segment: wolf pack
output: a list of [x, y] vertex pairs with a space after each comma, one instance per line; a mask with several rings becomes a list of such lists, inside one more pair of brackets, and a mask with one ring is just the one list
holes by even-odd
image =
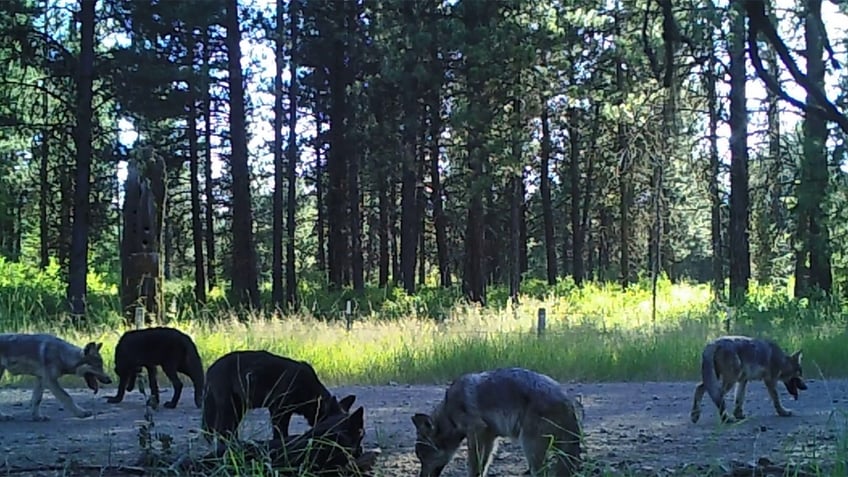
[[[201, 431], [214, 449], [198, 462], [180, 463], [180, 469], [191, 473], [201, 464], [219, 461], [238, 440], [238, 427], [249, 409], [268, 408], [274, 438], [261, 444], [245, 443], [239, 448], [247, 455], [270, 457], [272, 464], [303, 471], [328, 475], [367, 475], [374, 463], [375, 453], [365, 452], [362, 445], [365, 432], [364, 407], [351, 410], [357, 396], [336, 397], [321, 381], [310, 363], [281, 356], [262, 350], [238, 350], [222, 355], [205, 370], [193, 338], [175, 328], [155, 327], [125, 332], [114, 349], [114, 371], [118, 378], [116, 394], [107, 398], [108, 403], [121, 403], [126, 393], [139, 386], [136, 381], [143, 369], [147, 371], [149, 390], [148, 405], [156, 409], [160, 403], [156, 369], [160, 367], [173, 386], [173, 395], [164, 408], [176, 408], [184, 389], [179, 374], [187, 376], [193, 384], [195, 406], [201, 409]], [[419, 477], [439, 477], [465, 440], [468, 453], [467, 476], [486, 477], [499, 438], [509, 438], [521, 445], [529, 470], [525, 473], [534, 476], [572, 476], [581, 469], [584, 408], [579, 397], [568, 395], [557, 380], [533, 370], [517, 367], [473, 372], [457, 377], [447, 388], [441, 401], [428, 413], [416, 413], [410, 417], [416, 433], [414, 451], [420, 463]], [[706, 344], [701, 357], [701, 382], [695, 387], [690, 418], [694, 424], [700, 420], [702, 399], [706, 393], [716, 406], [721, 423], [745, 419], [743, 408], [748, 380], [763, 380], [777, 415], [787, 417], [793, 414], [781, 404], [777, 385], [781, 382], [794, 400], [807, 386], [803, 377], [800, 351], [789, 354], [769, 339], [740, 336], [722, 336]], [[103, 370], [102, 343], [90, 342], [81, 348], [52, 334], [0, 333], [0, 379], [5, 372], [35, 377], [30, 407], [33, 420], [49, 419], [39, 411], [45, 386], [78, 419], [93, 416], [92, 411], [80, 408], [58, 382], [61, 375], [78, 375], [95, 394], [102, 384], [112, 384], [112, 378]], [[303, 416], [310, 428], [298, 436], [288, 434], [292, 415]], [[725, 396], [735, 386], [733, 414], [726, 412]], [[0, 420], [7, 421], [13, 417], [0, 413]]]

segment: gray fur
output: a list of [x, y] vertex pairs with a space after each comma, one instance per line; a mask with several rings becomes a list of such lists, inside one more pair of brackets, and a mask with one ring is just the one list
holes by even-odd
[[[45, 385], [61, 403], [78, 417], [83, 418], [91, 416], [92, 412], [79, 407], [61, 386], [57, 379], [64, 375], [73, 375], [92, 378], [105, 384], [111, 383], [111, 379], [103, 372], [102, 361], [99, 351], [102, 344], [89, 342], [84, 349], [76, 346], [51, 334], [36, 334], [9, 333], [0, 335], [0, 379], [6, 370], [15, 375], [30, 375], [36, 377], [31, 402], [32, 419], [39, 421], [48, 419], [39, 412]], [[0, 419], [10, 419], [8, 415], [0, 414]]]
[[[412, 418], [417, 430], [416, 453], [421, 463], [420, 477], [438, 477], [452, 458], [463, 439], [467, 439], [469, 452], [468, 477], [485, 477], [499, 436], [516, 440], [521, 444], [532, 475], [571, 476], [578, 465], [580, 450], [582, 406], [568, 397], [557, 382], [549, 377], [524, 368], [503, 368], [493, 370], [463, 375], [449, 386], [443, 399], [430, 415], [416, 414]], [[548, 454], [553, 447], [553, 455]]]
[[[782, 382], [797, 397], [798, 390], [806, 390], [801, 364], [801, 351], [788, 355], [774, 341], [743, 336], [723, 336], [707, 344], [702, 352], [701, 371], [702, 382], [696, 387], [690, 416], [693, 423], [698, 422], [700, 415], [700, 403], [706, 392], [718, 409], [720, 418], [726, 422], [745, 417], [743, 409], [747, 383], [751, 380], [763, 380], [778, 415], [784, 417], [792, 416], [792, 412], [781, 405], [776, 386], [777, 382]], [[733, 419], [728, 415], [725, 408], [724, 396], [736, 384], [736, 392]]]

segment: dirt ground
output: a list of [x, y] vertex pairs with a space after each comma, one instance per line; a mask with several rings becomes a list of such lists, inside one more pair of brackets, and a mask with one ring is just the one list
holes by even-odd
[[[582, 395], [585, 413], [586, 458], [596, 466], [645, 475], [692, 475], [693, 470], [683, 472], [686, 465], [722, 465], [733, 461], [752, 462], [764, 457], [774, 462], [817, 460], [837, 443], [836, 436], [845, 431], [848, 390], [847, 380], [810, 380], [809, 390], [794, 402], [783, 389], [780, 396], [795, 415], [784, 419], [776, 416], [761, 382], [749, 385], [746, 409], [749, 419], [734, 425], [719, 426], [714, 406], [706, 398], [700, 423], [694, 425], [688, 420], [694, 382], [595, 383], [569, 383], [562, 385], [568, 393]], [[97, 413], [86, 420], [73, 417], [47, 392], [42, 406], [48, 422], [32, 422], [29, 413], [29, 388], [0, 388], [0, 412], [13, 415], [11, 420], [0, 422], [0, 475], [56, 475], [61, 472], [21, 472], [25, 468], [50, 467], [63, 469], [66, 475], [77, 465], [133, 465], [140, 455], [138, 429], [144, 418], [143, 396], [137, 392], [129, 393], [122, 404], [109, 405], [104, 401], [115, 389], [108, 387], [95, 396], [88, 390], [78, 389], [70, 392], [78, 404]], [[400, 385], [392, 386], [346, 386], [332, 389], [337, 395], [357, 394], [357, 404], [366, 406], [366, 448], [381, 448], [376, 476], [409, 476], [417, 474], [417, 463], [413, 452], [414, 430], [409, 416], [416, 411], [428, 411], [442, 396], [446, 386]], [[187, 388], [177, 409], [161, 409], [154, 413], [155, 431], [173, 436], [174, 455], [192, 449], [192, 453], [206, 451], [206, 444], [198, 435], [200, 412], [192, 403], [193, 389]], [[489, 472], [493, 476], [521, 476], [527, 467], [517, 446], [507, 441], [500, 445]], [[251, 412], [242, 429], [242, 437], [269, 438], [266, 410]], [[463, 447], [443, 475], [457, 477], [465, 475], [465, 452]], [[294, 419], [292, 433], [301, 432], [306, 423], [298, 418]], [[162, 403], [170, 396], [170, 388], [163, 391]]]

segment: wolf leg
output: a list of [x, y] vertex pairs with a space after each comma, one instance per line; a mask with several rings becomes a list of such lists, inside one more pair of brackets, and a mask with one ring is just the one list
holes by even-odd
[[692, 408], [690, 412], [690, 418], [693, 423], [697, 423], [700, 417], [701, 413], [701, 403], [706, 390], [704, 383], [699, 383], [695, 389]]
[[164, 372], [171, 382], [174, 389], [172, 399], [164, 404], [164, 407], [171, 409], [175, 408], [181, 396], [183, 384], [178, 375], [176, 365], [170, 363], [163, 366], [163, 370]]
[[107, 402], [113, 404], [122, 402], [125, 394], [125, 390], [129, 390], [128, 385], [129, 380], [131, 375], [127, 375], [126, 373], [120, 373], [119, 376], [119, 382], [117, 392], [115, 396], [107, 398]]
[[743, 379], [738, 382], [736, 388], [734, 404], [734, 412], [733, 414], [735, 419], [740, 420], [745, 419], [745, 415], [743, 409], [746, 391], [747, 381]]
[[41, 377], [37, 377], [33, 389], [31, 400], [31, 409], [32, 419], [35, 421], [45, 421], [49, 419], [40, 413], [40, 407], [43, 396], [43, 381]]
[[86, 410], [79, 407], [55, 379], [48, 378], [46, 384], [47, 387], [54, 395], [65, 407], [66, 409], [70, 410], [79, 418], [85, 418], [93, 416], [93, 411]]
[[579, 465], [581, 432], [575, 414], [557, 419], [553, 419], [542, 417], [537, 425], [525, 426], [528, 431], [522, 431], [519, 439], [530, 468], [529, 475], [536, 476], [568, 477], [574, 474]]
[[782, 405], [779, 398], [779, 395], [776, 388], [776, 383], [772, 381], [765, 381], [766, 386], [770, 397], [774, 405], [774, 407], [778, 415], [782, 417], [789, 417], [793, 415], [793, 413]]
[[[0, 412], [0, 421], [4, 421], [12, 419], [11, 415], [10, 415]], [[5, 371], [5, 367], [1, 366], [0, 367], [0, 378], [1, 380], [3, 376]]]
[[467, 436], [468, 457], [467, 462], [468, 477], [486, 477], [491, 460], [492, 453], [495, 449], [495, 445], [496, 435], [488, 428], [470, 431]]
[[155, 409], [158, 407], [160, 401], [159, 396], [159, 390], [157, 378], [157, 369], [156, 365], [149, 365], [145, 367], [148, 373], [148, 377], [150, 392], [151, 407]]
[[727, 412], [725, 400], [725, 396], [736, 383], [732, 380], [724, 380], [721, 385], [720, 392], [720, 401], [716, 404], [718, 408], [721, 421], [725, 423], [733, 422], [733, 419]]

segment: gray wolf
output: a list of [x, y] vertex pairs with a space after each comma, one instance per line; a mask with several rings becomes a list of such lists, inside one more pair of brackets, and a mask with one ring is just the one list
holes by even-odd
[[[0, 379], [6, 370], [15, 375], [30, 375], [36, 377], [31, 400], [32, 419], [40, 422], [48, 419], [39, 412], [45, 385], [61, 403], [77, 417], [84, 418], [92, 416], [92, 412], [79, 407], [62, 387], [57, 379], [64, 375], [74, 375], [83, 377], [87, 385], [96, 393], [99, 388], [99, 383], [110, 384], [112, 379], [103, 371], [103, 362], [100, 352], [103, 343], [90, 342], [81, 348], [50, 334], [36, 334], [9, 333], [0, 335]], [[0, 414], [1, 419], [10, 419], [7, 415]]]
[[314, 369], [309, 363], [275, 355], [265, 351], [235, 351], [222, 356], [211, 365], [207, 371], [203, 398], [202, 427], [209, 441], [215, 433], [233, 438], [246, 410], [260, 408], [269, 408], [274, 439], [284, 439], [287, 435], [292, 414], [302, 415], [311, 427], [330, 416], [347, 413], [356, 398], [352, 395], [338, 401], [320, 381]]
[[565, 394], [559, 383], [547, 376], [524, 368], [501, 368], [496, 370], [465, 374], [454, 381], [448, 388], [443, 399], [430, 415], [418, 413], [411, 417], [417, 432], [415, 452], [421, 464], [419, 477], [438, 477], [450, 461], [463, 440], [467, 438], [468, 456], [467, 473], [468, 477], [485, 477], [499, 436], [515, 439], [520, 443], [530, 468], [530, 474], [536, 476], [570, 476], [579, 468], [580, 456], [582, 406]]
[[[788, 391], [797, 401], [799, 390], [808, 390], [803, 378], [801, 363], [802, 354], [800, 350], [788, 356], [774, 341], [743, 336], [722, 336], [708, 343], [703, 350], [701, 364], [702, 382], [696, 386], [690, 418], [694, 424], [698, 421], [701, 413], [700, 404], [706, 391], [717, 407], [722, 421], [731, 422], [734, 418], [740, 420], [746, 418], [743, 410], [747, 383], [751, 380], [763, 380], [778, 416], [786, 417], [793, 414], [781, 404], [776, 386], [781, 380]], [[736, 384], [735, 405], [732, 419], [726, 412], [724, 396]]]
[[201, 407], [204, 382], [204, 370], [200, 356], [193, 340], [186, 334], [173, 328], [163, 327], [155, 327], [144, 329], [128, 331], [121, 336], [115, 348], [115, 372], [120, 379], [116, 395], [107, 399], [108, 403], [118, 403], [122, 401], [126, 391], [132, 391], [138, 374], [142, 367], [146, 368], [149, 380], [152, 407], [157, 407], [159, 402], [159, 390], [156, 372], [159, 365], [172, 384], [174, 391], [172, 399], [164, 404], [164, 408], [175, 408], [181, 396], [183, 384], [177, 373], [182, 373], [190, 378], [194, 387], [194, 400], [197, 407]]

